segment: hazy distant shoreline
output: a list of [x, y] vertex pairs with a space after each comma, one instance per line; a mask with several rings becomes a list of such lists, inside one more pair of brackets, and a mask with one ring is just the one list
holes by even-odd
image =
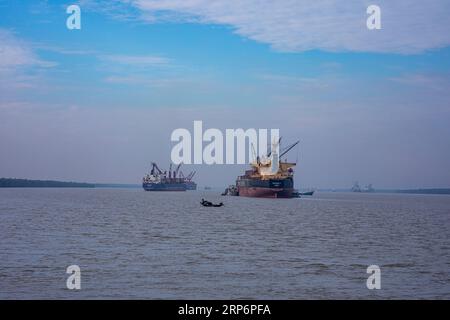
[[[0, 188], [139, 188], [142, 186], [138, 184], [116, 184], [112, 183], [108, 184], [104, 183], [68, 182], [49, 180], [32, 180], [26, 179], [4, 178], [0, 178]], [[450, 188], [421, 188], [417, 189], [382, 189], [376, 190], [371, 193], [393, 193], [416, 194], [450, 194]], [[351, 189], [317, 189], [317, 191], [330, 192], [351, 192]]]
[[33, 180], [27, 179], [5, 178], [0, 178], [0, 188], [140, 188], [141, 186], [137, 184], [118, 184], [110, 183], [112, 184], [98, 183], [76, 182], [72, 182], [49, 180]]
[[48, 180], [32, 180], [24, 179], [4, 178], [0, 178], [0, 188], [95, 188], [95, 184], [87, 183], [71, 182], [67, 182]]
[[[450, 188], [420, 188], [416, 189], [377, 189], [371, 192], [359, 192], [364, 194], [373, 193], [391, 193], [414, 194], [441, 194], [446, 195], [450, 194]], [[316, 191], [331, 192], [353, 192], [349, 189], [319, 189]]]
[[398, 193], [417, 194], [450, 194], [450, 189], [448, 188], [432, 188], [430, 189], [413, 189], [403, 190], [399, 190], [391, 191], [394, 193]]

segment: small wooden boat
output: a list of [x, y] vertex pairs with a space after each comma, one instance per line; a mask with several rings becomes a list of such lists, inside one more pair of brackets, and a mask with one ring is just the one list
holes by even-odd
[[293, 191], [292, 194], [292, 198], [300, 198], [301, 197], [300, 192], [296, 191]]
[[224, 205], [221, 201], [219, 204], [215, 204], [209, 201], [203, 200], [203, 198], [201, 202], [200, 202], [202, 206], [209, 207], [221, 207]]

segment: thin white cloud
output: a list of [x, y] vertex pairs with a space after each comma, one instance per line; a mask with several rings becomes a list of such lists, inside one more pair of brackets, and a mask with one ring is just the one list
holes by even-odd
[[407, 74], [396, 77], [393, 77], [388, 80], [398, 83], [403, 85], [417, 87], [427, 89], [442, 91], [448, 92], [448, 88], [450, 87], [450, 75], [446, 74], [422, 74], [415, 73], [411, 74]]
[[141, 56], [125, 55], [108, 55], [106, 56], [101, 56], [100, 58], [106, 61], [126, 65], [137, 66], [141, 67], [158, 66], [166, 65], [170, 63], [170, 59], [165, 57], [148, 55]]
[[300, 89], [324, 89], [329, 86], [327, 78], [321, 77], [309, 77], [291, 76], [276, 74], [263, 74], [258, 76], [259, 79], [269, 84], [270, 88], [280, 87], [285, 88], [288, 90], [298, 91]]
[[37, 50], [39, 50], [52, 52], [63, 55], [94, 55], [98, 54], [98, 51], [94, 50], [77, 49], [61, 47], [57, 46], [49, 45], [38, 43], [37, 43], [32, 46]]
[[[415, 1], [405, 0], [388, 1], [348, 0], [344, 1], [332, 0], [312, 1], [284, 0], [272, 1], [250, 0], [129, 0], [120, 3], [130, 3], [141, 11], [141, 17], [152, 23], [170, 19], [176, 22], [180, 21], [231, 26], [237, 34], [256, 41], [269, 44], [276, 50], [297, 52], [316, 49], [331, 51], [352, 51], [409, 54], [420, 53], [427, 50], [450, 46], [450, 20], [447, 16], [450, 11], [450, 1], [446, 0]], [[366, 26], [367, 7], [372, 4], [376, 4], [381, 7], [382, 30], [368, 30]]]
[[195, 87], [195, 85], [203, 86], [204, 84], [198, 80], [191, 79], [184, 77], [176, 77], [156, 78], [152, 78], [144, 76], [136, 75], [124, 76], [112, 75], [105, 78], [104, 80], [106, 83], [136, 86], [141, 86], [149, 88], [160, 88], [158, 89], [167, 88], [179, 88], [179, 86], [185, 87], [186, 86]]
[[139, 10], [135, 9], [129, 6], [129, 0], [117, 0], [113, 1], [109, 0], [78, 0], [77, 2], [83, 11], [88, 11], [99, 12], [115, 20], [127, 22], [127, 23], [139, 20]]
[[11, 32], [7, 30], [0, 29], [0, 68], [14, 68], [26, 66], [31, 66], [50, 67], [54, 65], [54, 63], [47, 61], [42, 60], [37, 57], [30, 46], [30, 45], [20, 40]]
[[[15, 90], [31, 88], [37, 86], [41, 83], [40, 74], [40, 70], [56, 66], [57, 64], [53, 62], [40, 59], [35, 53], [32, 46], [27, 42], [20, 39], [13, 33], [11, 31], [0, 28], [0, 96], [5, 99], [12, 94]], [[32, 74], [29, 73], [30, 70], [39, 71]]]

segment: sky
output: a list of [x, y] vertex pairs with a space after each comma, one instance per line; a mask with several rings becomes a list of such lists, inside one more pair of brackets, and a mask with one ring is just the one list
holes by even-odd
[[[171, 132], [179, 127], [193, 130], [193, 120], [202, 120], [204, 128], [279, 128], [285, 144], [300, 140], [299, 148], [290, 153], [290, 160], [298, 161], [295, 173], [296, 188], [348, 188], [357, 180], [362, 186], [371, 183], [377, 188], [450, 187], [450, 19], [450, 2], [446, 0], [416, 1], [397, 0], [349, 1], [176, 0], [56, 1], [0, 1], [0, 177], [80, 181], [106, 183], [139, 183], [153, 160], [166, 169], [170, 161]], [[241, 165], [185, 165], [184, 172], [197, 170], [197, 182], [201, 185], [222, 187], [232, 183], [246, 167]], [[81, 7], [81, 30], [68, 30], [66, 7], [75, 3]], [[373, 3], [381, 8], [381, 30], [368, 30], [366, 8]]]

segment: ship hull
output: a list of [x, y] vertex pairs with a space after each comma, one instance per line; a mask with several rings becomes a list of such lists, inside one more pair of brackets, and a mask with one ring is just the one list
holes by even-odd
[[146, 191], [186, 191], [186, 185], [183, 183], [143, 183], [143, 189]]
[[186, 185], [186, 189], [189, 190], [197, 190], [197, 184], [193, 182], [186, 182], [185, 185]]
[[293, 180], [290, 178], [278, 180], [269, 180], [247, 179], [242, 179], [242, 178], [237, 181], [237, 187], [239, 196], [247, 197], [270, 198], [292, 198], [294, 189], [293, 188]]
[[240, 187], [239, 189], [238, 187], [238, 192], [239, 196], [247, 197], [270, 198], [291, 198], [293, 197], [292, 193], [294, 189], [277, 189], [273, 188], [253, 187]]

